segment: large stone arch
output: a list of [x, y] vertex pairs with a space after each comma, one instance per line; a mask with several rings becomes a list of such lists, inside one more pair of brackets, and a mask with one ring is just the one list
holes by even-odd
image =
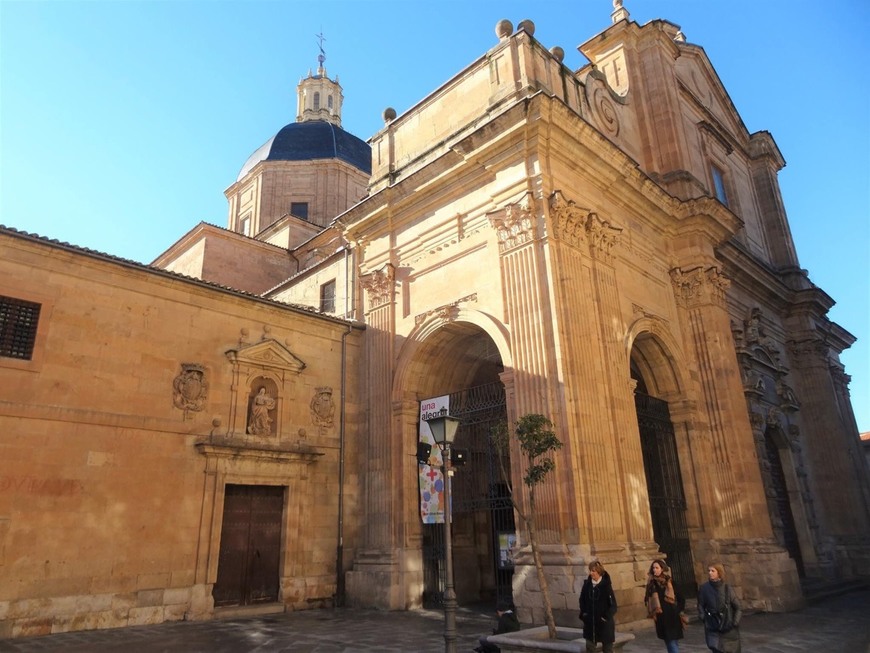
[[[504, 370], [510, 369], [512, 365], [507, 329], [490, 315], [477, 311], [460, 308], [446, 316], [434, 315], [417, 325], [407, 337], [398, 355], [392, 390], [394, 402], [407, 397], [408, 388], [414, 388], [425, 394], [437, 394], [442, 391], [437, 388], [447, 382], [456, 382], [463, 386], [461, 377], [474, 375], [476, 371], [469, 371], [456, 361], [444, 356], [438, 357], [437, 350], [448, 345], [456, 347], [455, 339], [462, 339], [472, 344], [465, 354], [466, 361], [472, 362], [476, 356], [482, 354], [487, 357], [497, 353]], [[481, 334], [487, 336], [495, 351], [481, 351], [487, 344], [480, 339]]]
[[[483, 312], [454, 307], [444, 311], [437, 311], [420, 321], [400, 345], [393, 376], [391, 415], [394, 445], [409, 453], [415, 448], [418, 437], [419, 400], [502, 382], [504, 372], [511, 364], [507, 328]], [[409, 607], [418, 606], [425, 597], [414, 593], [431, 589], [433, 527], [421, 523], [418, 486], [420, 469], [415, 457], [403, 454], [401, 476], [402, 546], [412, 567], [419, 569], [420, 579], [405, 584], [409, 594], [406, 603]], [[486, 556], [493, 554], [481, 540], [489, 536], [490, 527], [480, 527], [487, 520], [478, 513], [466, 515], [454, 512], [454, 564], [457, 568], [456, 591], [460, 604], [494, 598], [484, 594], [499, 584], [488, 585], [493, 578], [485, 577]], [[463, 478], [454, 479], [454, 508], [462, 497]], [[475, 464], [472, 452], [469, 469]], [[487, 512], [484, 505], [474, 510]]]
[[685, 373], [687, 366], [681, 348], [663, 320], [645, 316], [634, 321], [627, 330], [625, 340], [625, 351], [627, 356], [626, 369], [634, 362], [643, 374], [650, 393], [670, 403], [685, 399], [686, 392]]
[[687, 389], [687, 367], [678, 343], [665, 322], [657, 318], [645, 316], [635, 320], [626, 335], [627, 369], [635, 385], [635, 407], [641, 447], [644, 452], [644, 465], [655, 539], [661, 550], [666, 553], [682, 592], [691, 596], [695, 590], [696, 577], [694, 569], [692, 533], [696, 532], [701, 513], [697, 497], [697, 476], [692, 456], [693, 425], [696, 419], [694, 402], [689, 400]]

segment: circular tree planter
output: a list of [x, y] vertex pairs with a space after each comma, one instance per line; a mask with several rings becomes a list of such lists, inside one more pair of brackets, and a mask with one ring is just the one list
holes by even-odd
[[[550, 639], [547, 626], [541, 626], [510, 633], [489, 636], [486, 640], [500, 647], [502, 653], [549, 653], [553, 652], [568, 653], [579, 653], [587, 651], [582, 629], [562, 627], [557, 627], [557, 639]], [[629, 642], [635, 639], [634, 634], [617, 632], [613, 651], [619, 651]]]

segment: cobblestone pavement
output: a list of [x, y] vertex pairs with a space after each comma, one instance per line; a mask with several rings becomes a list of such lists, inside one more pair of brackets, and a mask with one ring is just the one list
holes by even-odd
[[[53, 652], [72, 653], [260, 653], [284, 652], [301, 653], [439, 653], [444, 650], [443, 615], [440, 611], [388, 612], [348, 609], [332, 609], [203, 622], [176, 622], [150, 626], [59, 634], [40, 637], [0, 641], [0, 652], [21, 653]], [[862, 590], [829, 599], [793, 613], [760, 613], [745, 616], [741, 627], [744, 653], [870, 653], [870, 590]], [[458, 653], [468, 653], [476, 646], [478, 636], [489, 631], [495, 622], [493, 617], [478, 610], [460, 608], [457, 615]], [[664, 653], [665, 645], [649, 630], [643, 630], [625, 649], [626, 653]], [[709, 653], [703, 642], [703, 627], [693, 622], [680, 646], [681, 653]]]

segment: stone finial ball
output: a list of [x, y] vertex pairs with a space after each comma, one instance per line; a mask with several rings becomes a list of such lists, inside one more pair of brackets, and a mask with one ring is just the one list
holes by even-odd
[[523, 19], [518, 25], [518, 30], [523, 30], [530, 36], [534, 36], [535, 30], [535, 25], [533, 21], [529, 19]]
[[387, 107], [383, 112], [383, 118], [384, 122], [390, 122], [396, 119], [397, 115], [396, 110], [391, 107]]
[[565, 53], [563, 48], [559, 46], [554, 46], [550, 48], [550, 52], [553, 56], [559, 63], [563, 63]]
[[504, 39], [509, 37], [513, 32], [513, 26], [511, 22], [506, 19], [501, 19], [497, 24], [495, 30], [496, 34], [500, 39]]

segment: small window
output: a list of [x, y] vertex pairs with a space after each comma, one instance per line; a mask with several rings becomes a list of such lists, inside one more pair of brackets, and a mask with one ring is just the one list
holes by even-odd
[[319, 110], [320, 108], [320, 96], [319, 92], [315, 92], [313, 96], [313, 107], [315, 111]]
[[290, 213], [294, 216], [308, 221], [308, 202], [291, 202]]
[[0, 356], [24, 360], [31, 360], [35, 343], [41, 304], [26, 301], [0, 295]]
[[243, 235], [250, 236], [250, 232], [251, 228], [250, 223], [250, 216], [246, 216], [240, 220], [239, 226], [239, 230]]
[[321, 285], [320, 290], [320, 308], [321, 312], [330, 313], [335, 313], [336, 284], [335, 279]]
[[711, 170], [715, 193], [716, 197], [723, 205], [728, 206], [728, 200], [725, 185], [724, 174], [722, 170], [716, 166], [711, 166]]
[[330, 94], [328, 97], [327, 105], [329, 110], [332, 111], [333, 107], [333, 96]]

